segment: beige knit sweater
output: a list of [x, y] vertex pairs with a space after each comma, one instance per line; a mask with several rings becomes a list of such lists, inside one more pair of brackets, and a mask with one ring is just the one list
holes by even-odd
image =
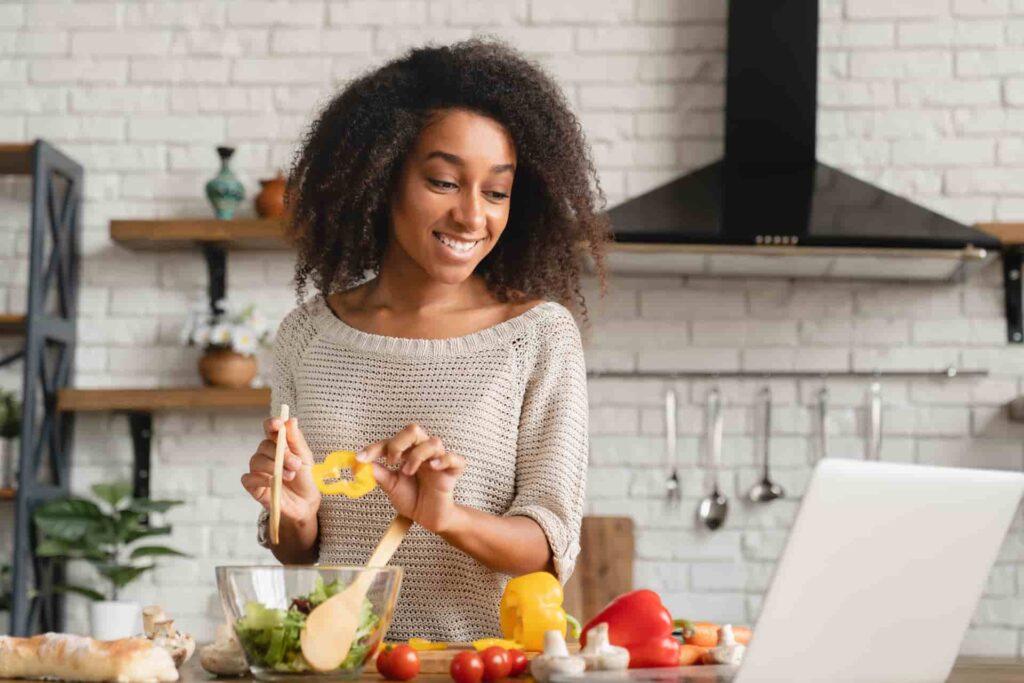
[[[468, 464], [455, 489], [456, 502], [496, 515], [530, 517], [543, 529], [552, 550], [556, 571], [563, 582], [570, 576], [578, 553], [588, 451], [588, 409], [585, 366], [579, 330], [568, 309], [548, 301], [495, 326], [461, 337], [434, 340], [387, 337], [356, 330], [336, 317], [319, 295], [292, 311], [279, 327], [274, 349], [275, 362], [271, 409], [277, 415], [281, 403], [289, 404], [318, 462], [334, 449], [358, 450], [415, 422], [440, 439], [449, 451], [464, 456]], [[394, 640], [417, 636], [442, 641], [466, 641], [500, 634], [497, 606], [508, 577], [495, 572], [415, 524], [391, 561], [406, 571], [389, 637]], [[395, 512], [379, 488], [361, 499], [325, 495], [319, 513], [319, 560], [321, 564], [364, 564]]]

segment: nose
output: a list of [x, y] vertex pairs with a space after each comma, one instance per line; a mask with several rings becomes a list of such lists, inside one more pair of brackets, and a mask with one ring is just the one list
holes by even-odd
[[477, 192], [465, 192], [459, 194], [452, 212], [453, 219], [470, 234], [477, 234], [486, 226], [486, 216], [482, 196]]

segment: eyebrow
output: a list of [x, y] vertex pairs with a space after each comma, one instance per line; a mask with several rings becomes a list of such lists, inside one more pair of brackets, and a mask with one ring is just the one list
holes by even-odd
[[[464, 160], [459, 156], [446, 152], [438, 150], [434, 150], [427, 155], [426, 159], [440, 158], [456, 166], [465, 166]], [[514, 164], [498, 164], [491, 167], [492, 173], [514, 172], [515, 168]]]

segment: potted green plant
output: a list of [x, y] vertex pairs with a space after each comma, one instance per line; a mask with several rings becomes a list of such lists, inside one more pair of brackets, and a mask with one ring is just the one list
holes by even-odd
[[6, 390], [0, 390], [0, 444], [0, 488], [12, 488], [15, 484], [15, 467], [18, 457], [18, 440], [21, 429], [21, 405], [14, 393]]
[[118, 600], [121, 589], [155, 567], [154, 560], [159, 557], [187, 555], [167, 546], [138, 543], [147, 539], [170, 534], [171, 526], [152, 526], [147, 520], [148, 515], [162, 513], [183, 502], [172, 500], [155, 500], [133, 497], [131, 485], [125, 482], [95, 484], [91, 490], [99, 502], [73, 496], [53, 500], [38, 506], [33, 517], [40, 539], [37, 556], [89, 561], [107, 584], [99, 589], [75, 584], [64, 584], [56, 589], [82, 595], [91, 599], [90, 619], [93, 638], [108, 640], [131, 636], [141, 632], [141, 606], [137, 603]]

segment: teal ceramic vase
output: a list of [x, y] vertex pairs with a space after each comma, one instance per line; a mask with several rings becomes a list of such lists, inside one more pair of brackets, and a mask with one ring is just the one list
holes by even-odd
[[245, 195], [244, 187], [230, 168], [229, 162], [235, 150], [233, 147], [217, 147], [217, 152], [221, 160], [221, 166], [219, 171], [205, 186], [206, 194], [214, 209], [217, 218], [228, 220], [233, 218], [235, 210]]

